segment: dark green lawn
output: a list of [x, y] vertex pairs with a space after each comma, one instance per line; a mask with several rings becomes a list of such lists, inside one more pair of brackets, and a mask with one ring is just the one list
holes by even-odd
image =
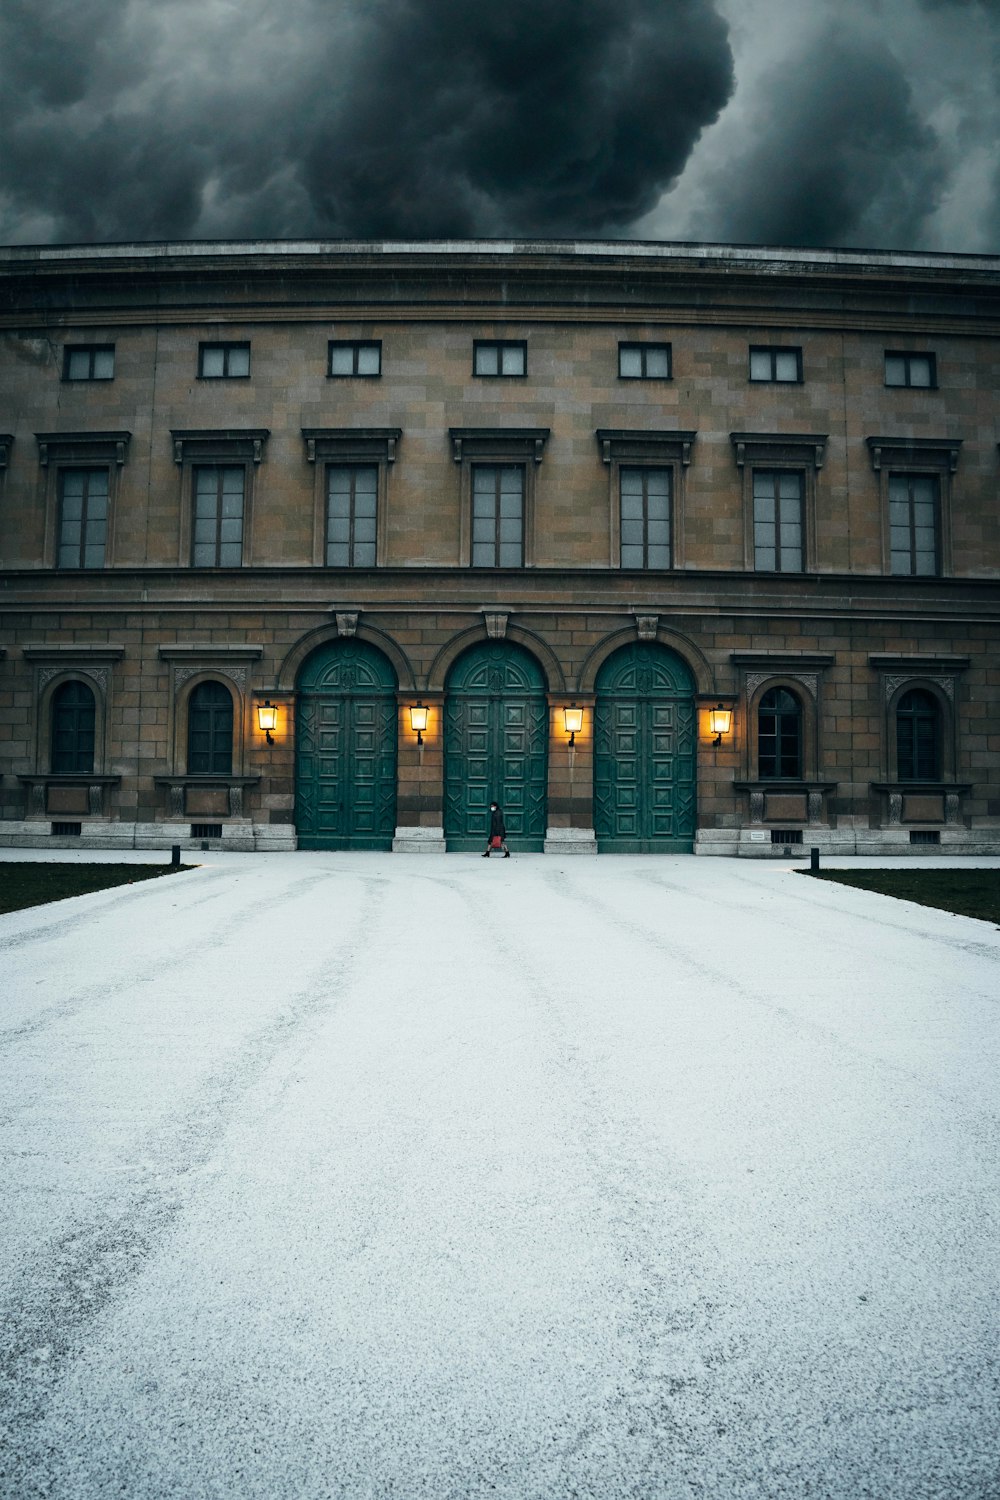
[[[0, 913], [10, 912], [116, 886], [156, 878], [172, 872], [169, 864], [121, 864], [0, 861]], [[178, 869], [187, 870], [197, 866], [180, 865]]]
[[832, 881], [994, 923], [1000, 926], [1000, 869], [952, 869], [936, 870], [921, 869], [912, 871], [901, 869], [821, 871], [815, 878]]

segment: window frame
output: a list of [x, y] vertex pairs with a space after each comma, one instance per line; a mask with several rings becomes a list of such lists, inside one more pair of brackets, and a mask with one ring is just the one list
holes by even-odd
[[[801, 576], [817, 572], [816, 509], [817, 476], [823, 465], [827, 435], [731, 432], [730, 436], [736, 464], [742, 476], [744, 571], [757, 574], [755, 554], [753, 476], [757, 470], [796, 471], [804, 476], [802, 517], [803, 537], [802, 553], [803, 567]], [[758, 576], [797, 576], [793, 574], [784, 575], [761, 571]]]
[[179, 489], [178, 566], [186, 570], [210, 566], [193, 562], [195, 491], [194, 470], [201, 467], [242, 467], [244, 472], [243, 536], [241, 569], [253, 564], [254, 510], [259, 468], [263, 460], [269, 435], [269, 429], [212, 429], [185, 430], [171, 429], [174, 461], [179, 473]]
[[[526, 379], [528, 375], [528, 344], [526, 339], [499, 339], [473, 338], [472, 376], [476, 379], [498, 379], [503, 380]], [[497, 370], [493, 372], [480, 371], [477, 367], [480, 349], [493, 348], [498, 352]], [[522, 354], [522, 369], [518, 371], [504, 371], [502, 367], [503, 361], [502, 354], [505, 349], [519, 349]]]
[[637, 571], [676, 572], [685, 566], [685, 535], [686, 477], [697, 432], [693, 430], [596, 429], [595, 434], [602, 460], [608, 469], [609, 495], [609, 567], [621, 570], [621, 470], [637, 468], [668, 470], [671, 476], [670, 547], [670, 569], [643, 569]]
[[106, 469], [108, 477], [108, 512], [103, 569], [115, 566], [115, 527], [122, 473], [127, 460], [131, 437], [128, 431], [95, 431], [90, 432], [36, 433], [40, 465], [43, 471], [44, 508], [45, 512], [43, 550], [46, 566], [59, 569], [59, 539], [61, 527], [62, 472], [75, 469]]
[[[887, 477], [889, 544], [889, 576], [893, 578], [936, 578], [941, 576], [942, 570], [941, 483], [939, 474], [908, 471], [890, 471]], [[918, 502], [913, 490], [916, 481], [930, 481], [934, 487], [932, 493], [934, 532], [933, 569], [929, 572], [918, 568], [916, 564], [920, 554], [916, 545], [916, 529], [915, 507]], [[897, 570], [892, 564], [900, 549], [892, 547], [893, 533], [892, 507], [898, 498], [892, 494], [895, 482], [905, 483], [909, 489], [906, 498], [908, 510], [907, 532], [908, 536], [908, 554], [911, 566], [904, 570]]]
[[[936, 353], [929, 351], [884, 349], [883, 354], [883, 370], [884, 388], [889, 389], [938, 390], [937, 359]], [[911, 378], [913, 360], [927, 361], [929, 380], [927, 384], [915, 383]], [[904, 361], [905, 371], [905, 379], [901, 381], [890, 381], [888, 377], [888, 362], [891, 358]]]
[[[87, 778], [94, 776], [97, 766], [98, 740], [98, 699], [93, 685], [77, 675], [71, 674], [54, 686], [49, 700], [48, 711], [48, 727], [49, 739], [48, 762], [50, 775]], [[56, 738], [60, 730], [58, 716], [60, 699], [72, 688], [83, 689], [89, 696], [90, 703], [89, 748], [89, 765], [82, 767], [75, 764], [71, 766], [56, 764], [57, 756]], [[78, 744], [74, 749], [74, 757], [79, 754]]]
[[[671, 572], [674, 566], [674, 498], [675, 482], [674, 467], [670, 464], [632, 464], [621, 461], [617, 466], [619, 517], [619, 566], [624, 569], [646, 572]], [[664, 475], [667, 480], [667, 538], [666, 547], [668, 558], [665, 565], [650, 563], [649, 558], [649, 546], [664, 545], [649, 542], [649, 478], [651, 474]], [[642, 521], [643, 539], [641, 544], [625, 543], [622, 533], [625, 522], [622, 512], [623, 478], [627, 474], [637, 474], [641, 476]], [[643, 561], [639, 564], [622, 561], [622, 549], [626, 546], [642, 545]]]
[[[472, 529], [470, 567], [477, 569], [523, 569], [525, 556], [525, 516], [527, 481], [525, 460], [506, 461], [476, 460], [470, 464], [470, 486], [472, 513]], [[519, 512], [520, 533], [518, 541], [519, 559], [513, 562], [501, 560], [501, 547], [512, 545], [504, 540], [501, 533], [504, 520], [512, 519], [503, 515], [503, 475], [506, 471], [520, 475]], [[475, 532], [477, 520], [482, 519], [476, 515], [477, 489], [477, 477], [488, 471], [494, 472], [492, 524], [494, 533], [492, 543], [486, 544], [477, 541]], [[493, 549], [493, 560], [488, 562], [476, 561], [476, 548], [483, 545], [491, 545]]]
[[[870, 436], [865, 439], [878, 486], [881, 521], [882, 576], [901, 582], [906, 578], [917, 582], [952, 576], [951, 522], [953, 477], [957, 471], [963, 439], [903, 438], [888, 436]], [[938, 570], [936, 574], [914, 574], [892, 573], [891, 560], [890, 480], [894, 476], [935, 476], [938, 481], [937, 529], [938, 533]]]
[[[199, 340], [197, 379], [210, 381], [251, 379], [251, 340]], [[224, 369], [222, 373], [217, 375], [205, 373], [204, 360], [206, 352], [222, 350]], [[237, 350], [245, 350], [247, 357], [247, 367], [245, 372], [233, 373], [228, 368], [231, 354]]]
[[[672, 343], [660, 341], [620, 340], [618, 344], [618, 379], [633, 381], [671, 381], [674, 377], [672, 351]], [[667, 367], [667, 374], [650, 374], [647, 369], [647, 354], [648, 350], [666, 353]], [[627, 351], [640, 353], [641, 370], [638, 375], [629, 375], [622, 371], [622, 354]]]
[[[892, 704], [893, 725], [894, 773], [896, 782], [903, 785], [918, 783], [939, 782], [942, 776], [944, 741], [944, 729], [943, 716], [938, 696], [924, 685], [915, 683], [903, 687]], [[933, 764], [929, 771], [918, 770], [915, 757], [918, 748], [915, 741], [910, 748], [914, 755], [913, 775], [904, 775], [903, 771], [900, 726], [901, 715], [907, 713], [904, 707], [906, 700], [919, 693], [931, 706], [930, 718], [932, 725], [932, 742]], [[916, 725], [918, 715], [915, 711], [906, 721]]]
[[[326, 568], [348, 568], [351, 572], [386, 566], [387, 559], [390, 500], [390, 476], [402, 430], [397, 428], [301, 428], [306, 460], [313, 469], [313, 521], [312, 566]], [[377, 468], [375, 559], [373, 564], [327, 564], [328, 469], [332, 467], [373, 466]]]
[[[750, 503], [752, 510], [751, 522], [753, 529], [753, 569], [754, 573], [775, 575], [802, 574], [807, 573], [806, 562], [806, 471], [786, 464], [772, 468], [753, 463], [750, 478]], [[798, 552], [798, 567], [786, 568], [781, 565], [783, 548], [781, 539], [782, 513], [782, 503], [787, 497], [781, 495], [781, 479], [786, 476], [795, 476], [798, 482], [798, 522], [800, 533]], [[768, 497], [774, 500], [775, 513], [773, 521], [775, 566], [771, 568], [764, 567], [758, 560], [757, 527], [770, 523], [758, 521], [757, 501]], [[757, 480], [764, 475], [773, 476], [775, 483], [775, 493], [772, 497], [757, 496]]]
[[[793, 687], [782, 682], [766, 685], [756, 698], [754, 732], [756, 778], [760, 783], [799, 782], [804, 780], [805, 759], [806, 719], [805, 708], [800, 695]], [[791, 710], [781, 710], [778, 706], [765, 708], [765, 699], [778, 694], [786, 694], [794, 702], [795, 740], [795, 771], [786, 771], [783, 767], [783, 754], [781, 728], [781, 720], [792, 716]], [[764, 713], [773, 713], [776, 719], [775, 742], [775, 769], [769, 772], [764, 769], [761, 745], [761, 718]]]
[[[62, 378], [63, 382], [73, 384], [83, 384], [94, 382], [114, 381], [115, 376], [116, 346], [113, 342], [109, 344], [66, 344], [63, 348], [63, 363]], [[95, 355], [109, 353], [111, 357], [111, 373], [106, 375], [96, 374], [94, 370]], [[84, 375], [74, 375], [70, 373], [72, 358], [82, 354], [88, 355], [88, 373]]]
[[[378, 553], [378, 514], [379, 466], [377, 462], [337, 462], [327, 461], [324, 466], [325, 520], [324, 555], [324, 567], [329, 568], [346, 568], [355, 569], [374, 568]], [[330, 537], [331, 516], [330, 511], [331, 487], [331, 476], [336, 470], [350, 474], [349, 500], [347, 517], [348, 527], [348, 538], [346, 543], [333, 543]], [[369, 519], [357, 516], [357, 479], [359, 474], [370, 472], [374, 475], [374, 515], [370, 518], [374, 523], [372, 538], [359, 541], [356, 536], [356, 526], [359, 519]], [[330, 548], [335, 545], [347, 547], [348, 557], [346, 561], [330, 561]], [[371, 546], [371, 560], [357, 561], [356, 548]]]
[[[225, 569], [244, 566], [246, 536], [247, 479], [245, 462], [194, 462], [191, 469], [191, 502], [193, 507], [189, 564], [191, 568], [204, 568]], [[226, 521], [233, 518], [224, 516], [225, 476], [227, 472], [241, 474], [240, 542], [240, 562], [222, 562], [221, 557], [222, 546], [235, 546], [235, 542], [223, 540], [222, 529]], [[195, 555], [197, 547], [208, 545], [197, 540], [198, 521], [206, 519], [198, 515], [198, 504], [202, 497], [199, 482], [201, 474], [215, 474], [215, 512], [212, 518], [215, 527], [214, 550], [214, 562], [198, 561]]]
[[[456, 562], [461, 567], [472, 568], [473, 505], [472, 470], [474, 465], [523, 465], [524, 479], [522, 506], [522, 562], [516, 572], [535, 565], [535, 500], [536, 478], [550, 432], [549, 428], [449, 428], [453, 461], [459, 469], [460, 521]], [[507, 570], [507, 565], [497, 566], [500, 571]], [[477, 567], [477, 571], [486, 571], [485, 567]]]
[[[111, 478], [108, 466], [102, 464], [83, 466], [65, 464], [60, 466], [57, 473], [57, 504], [55, 568], [59, 571], [100, 571], [107, 567], [108, 539], [110, 522]], [[90, 495], [90, 479], [98, 475], [103, 476], [104, 530], [100, 563], [88, 563], [85, 558], [88, 547], [86, 536]], [[62, 558], [63, 549], [70, 545], [64, 541], [64, 528], [67, 522], [66, 513], [66, 482], [69, 475], [83, 475], [83, 490], [81, 495], [80, 538], [76, 545], [77, 561], [65, 562]]]
[[[802, 346], [750, 344], [748, 348], [748, 382], [758, 384], [804, 384]], [[777, 355], [794, 355], [796, 362], [796, 375], [791, 380], [777, 375]], [[770, 362], [770, 374], [765, 377], [753, 374], [753, 355], [768, 355]]]
[[[190, 776], [201, 775], [208, 777], [231, 777], [234, 773], [234, 764], [236, 753], [236, 734], [237, 704], [231, 688], [216, 676], [204, 675], [191, 688], [186, 701], [185, 732], [185, 760], [186, 774]], [[197, 768], [192, 765], [192, 736], [198, 729], [194, 720], [198, 695], [208, 688], [216, 688], [226, 695], [228, 701], [229, 721], [227, 766], [223, 769], [212, 766]], [[209, 757], [214, 753], [214, 728], [210, 724]]]
[[[363, 380], [376, 380], [382, 378], [382, 353], [383, 343], [381, 339], [329, 339], [328, 343], [327, 356], [327, 378], [338, 380], [358, 379]], [[348, 372], [336, 371], [332, 370], [333, 350], [348, 348], [353, 350], [352, 371]], [[357, 368], [359, 353], [363, 349], [374, 348], [378, 354], [378, 369], [374, 371], [361, 371]]]

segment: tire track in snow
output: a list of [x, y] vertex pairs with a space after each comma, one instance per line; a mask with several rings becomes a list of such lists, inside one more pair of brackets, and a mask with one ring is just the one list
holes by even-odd
[[[0, 1055], [79, 1011], [92, 1002], [102, 1002], [158, 979], [191, 963], [191, 942], [169, 956], [151, 961], [117, 978], [111, 976], [105, 981], [76, 992], [73, 996], [47, 1007], [17, 1025], [0, 1029]], [[255, 923], [263, 913], [270, 915], [327, 877], [325, 873], [315, 872], [284, 888], [277, 899], [271, 889], [257, 900], [242, 908], [237, 917], [227, 916], [198, 937], [198, 944], [216, 946], [220, 932], [228, 937]], [[211, 894], [209, 901], [230, 893], [228, 886]], [[196, 905], [199, 912], [208, 900], [199, 900], [188, 905]], [[58, 927], [49, 927], [46, 932], [59, 934]], [[74, 920], [72, 927], [80, 925]]]
[[[343, 951], [321, 961], [311, 977], [272, 1020], [245, 1041], [234, 1055], [199, 1085], [191, 1101], [135, 1152], [149, 1161], [158, 1181], [109, 1205], [107, 1212], [72, 1226], [31, 1262], [0, 1307], [0, 1322], [7, 1332], [0, 1354], [0, 1479], [11, 1485], [10, 1494], [49, 1493], [44, 1487], [29, 1492], [27, 1482], [45, 1473], [45, 1453], [33, 1451], [29, 1432], [44, 1415], [62, 1371], [85, 1349], [87, 1330], [127, 1294], [131, 1283], [161, 1247], [209, 1165], [232, 1120], [279, 1056], [343, 1003], [356, 972], [359, 954], [355, 932], [376, 934], [382, 918], [387, 883], [377, 877], [356, 876], [361, 892], [361, 909], [355, 926], [344, 933]], [[327, 878], [319, 873], [290, 889]]]

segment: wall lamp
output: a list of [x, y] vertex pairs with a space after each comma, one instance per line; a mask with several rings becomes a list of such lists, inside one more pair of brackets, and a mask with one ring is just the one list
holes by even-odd
[[723, 735], [729, 734], [732, 726], [732, 710], [726, 708], [720, 703], [717, 707], [709, 711], [709, 730], [716, 735], [711, 745], [716, 746], [721, 745]]
[[419, 702], [415, 706], [410, 706], [409, 710], [411, 729], [416, 732], [418, 745], [423, 745], [423, 733], [427, 729], [428, 717], [428, 708]]
[[278, 710], [268, 699], [262, 704], [257, 704], [257, 712], [259, 728], [265, 733], [267, 745], [272, 745], [274, 741], [272, 731], [276, 730]]
[[582, 731], [583, 723], [583, 709], [572, 705], [563, 709], [565, 731], [569, 734], [568, 746], [574, 746], [576, 733]]

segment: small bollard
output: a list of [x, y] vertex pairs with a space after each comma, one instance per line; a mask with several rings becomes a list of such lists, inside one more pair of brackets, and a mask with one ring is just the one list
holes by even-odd
[[820, 850], [813, 846], [810, 850], [810, 873], [818, 873], [820, 869]]
[[180, 866], [180, 856], [181, 850], [179, 845], [173, 845], [171, 848], [171, 869], [178, 869]]

